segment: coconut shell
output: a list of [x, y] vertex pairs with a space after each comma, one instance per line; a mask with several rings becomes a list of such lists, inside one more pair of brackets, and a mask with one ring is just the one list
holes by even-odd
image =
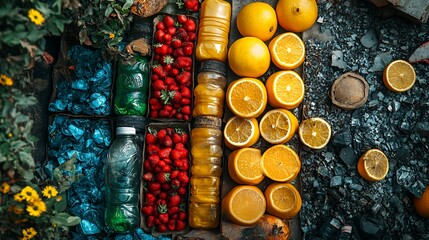
[[361, 76], [352, 72], [349, 72], [342, 75], [337, 79], [336, 79], [331, 88], [331, 99], [333, 104], [343, 109], [348, 110], [353, 110], [358, 108], [362, 106], [366, 103], [368, 96], [369, 86], [366, 80]]

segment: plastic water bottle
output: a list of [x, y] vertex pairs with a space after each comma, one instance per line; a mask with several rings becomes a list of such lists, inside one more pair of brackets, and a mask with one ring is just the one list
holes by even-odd
[[105, 222], [110, 232], [126, 233], [134, 230], [139, 227], [140, 221], [139, 200], [140, 178], [142, 156], [141, 151], [135, 139], [136, 129], [131, 127], [117, 127], [116, 132], [116, 137], [109, 150], [105, 166], [105, 183], [107, 188], [106, 197]]

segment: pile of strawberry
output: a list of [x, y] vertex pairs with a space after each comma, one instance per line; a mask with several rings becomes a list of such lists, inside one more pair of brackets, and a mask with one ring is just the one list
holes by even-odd
[[150, 127], [145, 137], [145, 153], [143, 182], [144, 190], [144, 197], [141, 211], [144, 215], [146, 227], [159, 232], [172, 231], [179, 231], [185, 229], [187, 224], [187, 211], [186, 213], [189, 178], [188, 172], [189, 166], [189, 151], [185, 148], [190, 136], [180, 128], [175, 128], [167, 127], [167, 128], [156, 131]]
[[200, 8], [200, 2], [202, 1], [196, 0], [176, 0], [176, 4], [180, 10], [181, 9], [184, 7], [187, 11], [194, 12], [198, 12]]
[[186, 121], [190, 119], [191, 113], [192, 85], [193, 59], [194, 44], [196, 37], [196, 22], [191, 18], [184, 15], [177, 15], [177, 23], [171, 15], [165, 15], [162, 20], [156, 24], [156, 28], [153, 47], [154, 51], [151, 80], [151, 97], [149, 101], [150, 113], [150, 118], [173, 118]]

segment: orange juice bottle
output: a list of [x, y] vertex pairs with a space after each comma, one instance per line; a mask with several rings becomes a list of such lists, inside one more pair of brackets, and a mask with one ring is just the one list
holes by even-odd
[[196, 58], [199, 62], [206, 60], [215, 60], [225, 62], [227, 57], [228, 37], [230, 28], [231, 12], [231, 6], [229, 2], [221, 0], [204, 0], [201, 7], [199, 27], [196, 50]]
[[191, 178], [190, 184], [191, 186], [191, 192], [189, 212], [189, 223], [191, 227], [207, 229], [218, 227], [220, 216], [220, 187], [222, 168], [222, 158], [223, 154], [222, 143], [222, 133], [221, 129], [222, 119], [210, 116], [200, 116], [195, 118], [194, 127], [191, 133], [191, 153], [192, 157]]

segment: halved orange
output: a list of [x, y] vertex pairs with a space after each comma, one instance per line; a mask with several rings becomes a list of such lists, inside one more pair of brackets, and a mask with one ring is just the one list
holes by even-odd
[[304, 62], [305, 54], [305, 47], [304, 43], [299, 36], [294, 33], [290, 32], [286, 32], [277, 36], [270, 42], [268, 46], [270, 53], [272, 62], [280, 69], [286, 69], [291, 70], [296, 68], [300, 66]]
[[230, 83], [227, 89], [226, 96], [227, 105], [232, 112], [236, 115], [245, 118], [257, 118], [265, 109], [267, 101], [267, 94], [266, 89], [264, 85], [260, 80], [253, 78], [241, 78]]
[[268, 142], [272, 144], [280, 144], [288, 142], [292, 138], [296, 131], [298, 127], [298, 120], [293, 113], [285, 109], [280, 108], [271, 110], [264, 114], [264, 115], [260, 121], [259, 126], [261, 136]]
[[265, 84], [267, 90], [268, 102], [272, 107], [290, 109], [296, 108], [303, 100], [305, 90], [304, 83], [300, 76], [296, 72], [289, 70], [279, 71], [271, 75], [267, 80]]
[[298, 175], [301, 168], [301, 162], [299, 157], [295, 151], [291, 148], [285, 145], [279, 144], [281, 145], [275, 145], [266, 150], [263, 154], [261, 164], [264, 175], [271, 179], [275, 181], [282, 182], [286, 182], [294, 180]]
[[222, 201], [222, 208], [226, 216], [230, 220], [234, 223], [247, 226], [256, 224], [260, 218], [264, 215], [266, 208], [266, 201], [264, 195], [260, 189], [254, 186], [244, 185], [239, 185], [234, 188], [228, 192]]
[[258, 123], [255, 118], [242, 118], [234, 116], [228, 120], [225, 126], [224, 130], [224, 134], [225, 144], [229, 149], [234, 150], [240, 148], [249, 147], [257, 142], [259, 138], [259, 134]]
[[281, 218], [290, 219], [297, 215], [301, 208], [302, 204], [302, 200], [300, 194], [296, 188], [292, 184], [288, 183], [278, 183], [274, 182], [269, 185], [266, 189], [264, 193], [267, 203], [267, 212], [271, 214]]
[[309, 118], [301, 122], [299, 129], [299, 136], [302, 143], [307, 146], [313, 149], [320, 149], [326, 146], [329, 142], [331, 135], [331, 129], [330, 124], [323, 119], [315, 117], [316, 118]]
[[396, 60], [387, 65], [384, 71], [383, 76], [383, 81], [386, 87], [390, 90], [396, 92], [404, 92], [412, 88], [415, 83], [416, 79], [416, 74], [414, 69], [412, 65], [406, 61], [402, 60]]
[[381, 150], [375, 149], [371, 149], [366, 152], [359, 158], [357, 167], [358, 171], [362, 178], [368, 181], [378, 181], [384, 179], [388, 172], [389, 168], [389, 162], [387, 157]]
[[233, 151], [228, 157], [228, 171], [231, 178], [236, 182], [240, 184], [244, 184], [253, 185], [259, 184], [264, 178], [263, 172], [261, 166], [261, 156], [262, 158], [261, 150], [254, 148], [244, 148]]

